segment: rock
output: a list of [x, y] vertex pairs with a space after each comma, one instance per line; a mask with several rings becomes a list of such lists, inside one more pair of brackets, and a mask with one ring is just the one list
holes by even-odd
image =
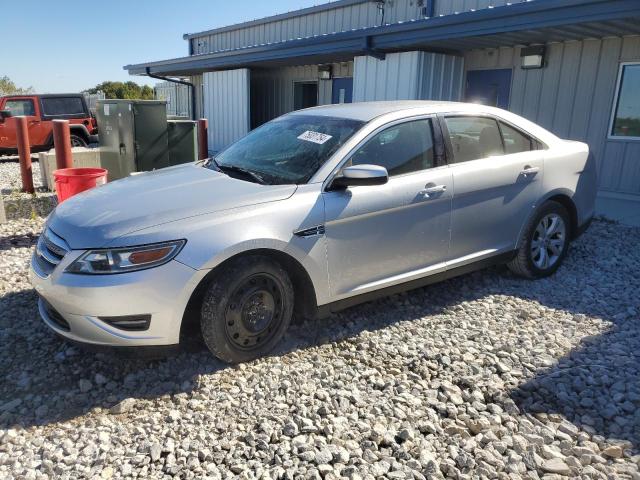
[[324, 448], [316, 452], [315, 457], [315, 461], [317, 465], [327, 464], [331, 463], [333, 460], [333, 456], [330, 450], [326, 448]]
[[162, 451], [160, 444], [156, 442], [152, 444], [149, 448], [149, 454], [152, 462], [156, 462], [160, 459]]
[[624, 454], [623, 448], [617, 445], [611, 445], [602, 450], [602, 454], [610, 458], [622, 458]]
[[78, 384], [79, 386], [80, 391], [83, 393], [89, 392], [93, 387], [92, 383], [88, 380], [84, 379], [81, 379]]
[[290, 421], [283, 426], [282, 431], [283, 434], [290, 437], [294, 437], [298, 435], [299, 431], [298, 427], [294, 422]]
[[567, 476], [571, 474], [571, 470], [567, 464], [561, 459], [556, 457], [546, 460], [542, 463], [541, 468], [544, 472]]
[[465, 423], [467, 427], [472, 434], [476, 435], [491, 428], [490, 421], [483, 417], [475, 419], [468, 419]]
[[136, 403], [135, 399], [131, 398], [126, 398], [121, 401], [109, 409], [109, 413], [114, 414], [121, 414], [126, 413], [132, 410]]
[[100, 474], [101, 478], [106, 479], [112, 478], [114, 473], [114, 471], [112, 467], [110, 466], [105, 466], [107, 467], [103, 468]]

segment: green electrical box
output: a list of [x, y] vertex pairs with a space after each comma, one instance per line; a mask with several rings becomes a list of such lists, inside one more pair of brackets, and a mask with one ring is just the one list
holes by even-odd
[[130, 172], [143, 171], [149, 171], [170, 166], [168, 130], [165, 101], [126, 100], [104, 100], [97, 103], [96, 114], [99, 134], [101, 165], [109, 171], [108, 180], [115, 180], [129, 176]]
[[197, 128], [197, 122], [188, 120], [170, 120], [167, 122], [168, 132], [169, 154], [169, 161], [170, 165], [176, 165], [196, 161], [198, 157]]

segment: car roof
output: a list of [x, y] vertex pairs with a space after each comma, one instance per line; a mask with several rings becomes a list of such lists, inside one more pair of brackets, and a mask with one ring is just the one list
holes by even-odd
[[361, 102], [346, 104], [337, 104], [314, 107], [296, 111], [286, 115], [316, 115], [357, 120], [367, 123], [375, 119], [383, 120], [388, 115], [393, 117], [436, 114], [441, 113], [465, 113], [496, 116], [501, 119], [511, 122], [520, 128], [548, 144], [556, 142], [559, 138], [542, 127], [522, 117], [506, 110], [481, 104], [444, 101], [402, 100], [398, 101], [387, 101]]
[[48, 94], [26, 93], [21, 94], [12, 94], [0, 97], [1, 98], [13, 98], [36, 97], [45, 98], [66, 97], [83, 97], [84, 95], [80, 93], [64, 93]]
[[386, 114], [412, 110], [415, 109], [422, 109], [424, 113], [437, 113], [455, 110], [456, 111], [465, 110], [474, 111], [478, 111], [475, 104], [471, 104], [458, 102], [438, 101], [406, 100], [401, 100], [397, 101], [382, 101], [349, 103], [328, 105], [308, 108], [291, 113], [297, 115], [311, 114], [341, 118], [346, 118], [368, 122], [373, 119]]

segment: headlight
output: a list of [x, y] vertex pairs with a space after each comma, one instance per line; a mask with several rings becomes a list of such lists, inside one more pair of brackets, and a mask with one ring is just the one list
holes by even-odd
[[146, 269], [159, 266], [168, 262], [178, 254], [186, 242], [186, 240], [173, 241], [132, 247], [108, 249], [101, 249], [91, 250], [83, 254], [66, 268], [66, 272], [82, 274], [113, 274]]

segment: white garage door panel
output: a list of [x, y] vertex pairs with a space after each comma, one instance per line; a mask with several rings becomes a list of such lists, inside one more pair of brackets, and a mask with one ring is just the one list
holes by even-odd
[[217, 152], [248, 133], [250, 126], [250, 72], [247, 68], [216, 72], [208, 72], [203, 74], [204, 101], [204, 115], [209, 123], [208, 132], [209, 151]]

